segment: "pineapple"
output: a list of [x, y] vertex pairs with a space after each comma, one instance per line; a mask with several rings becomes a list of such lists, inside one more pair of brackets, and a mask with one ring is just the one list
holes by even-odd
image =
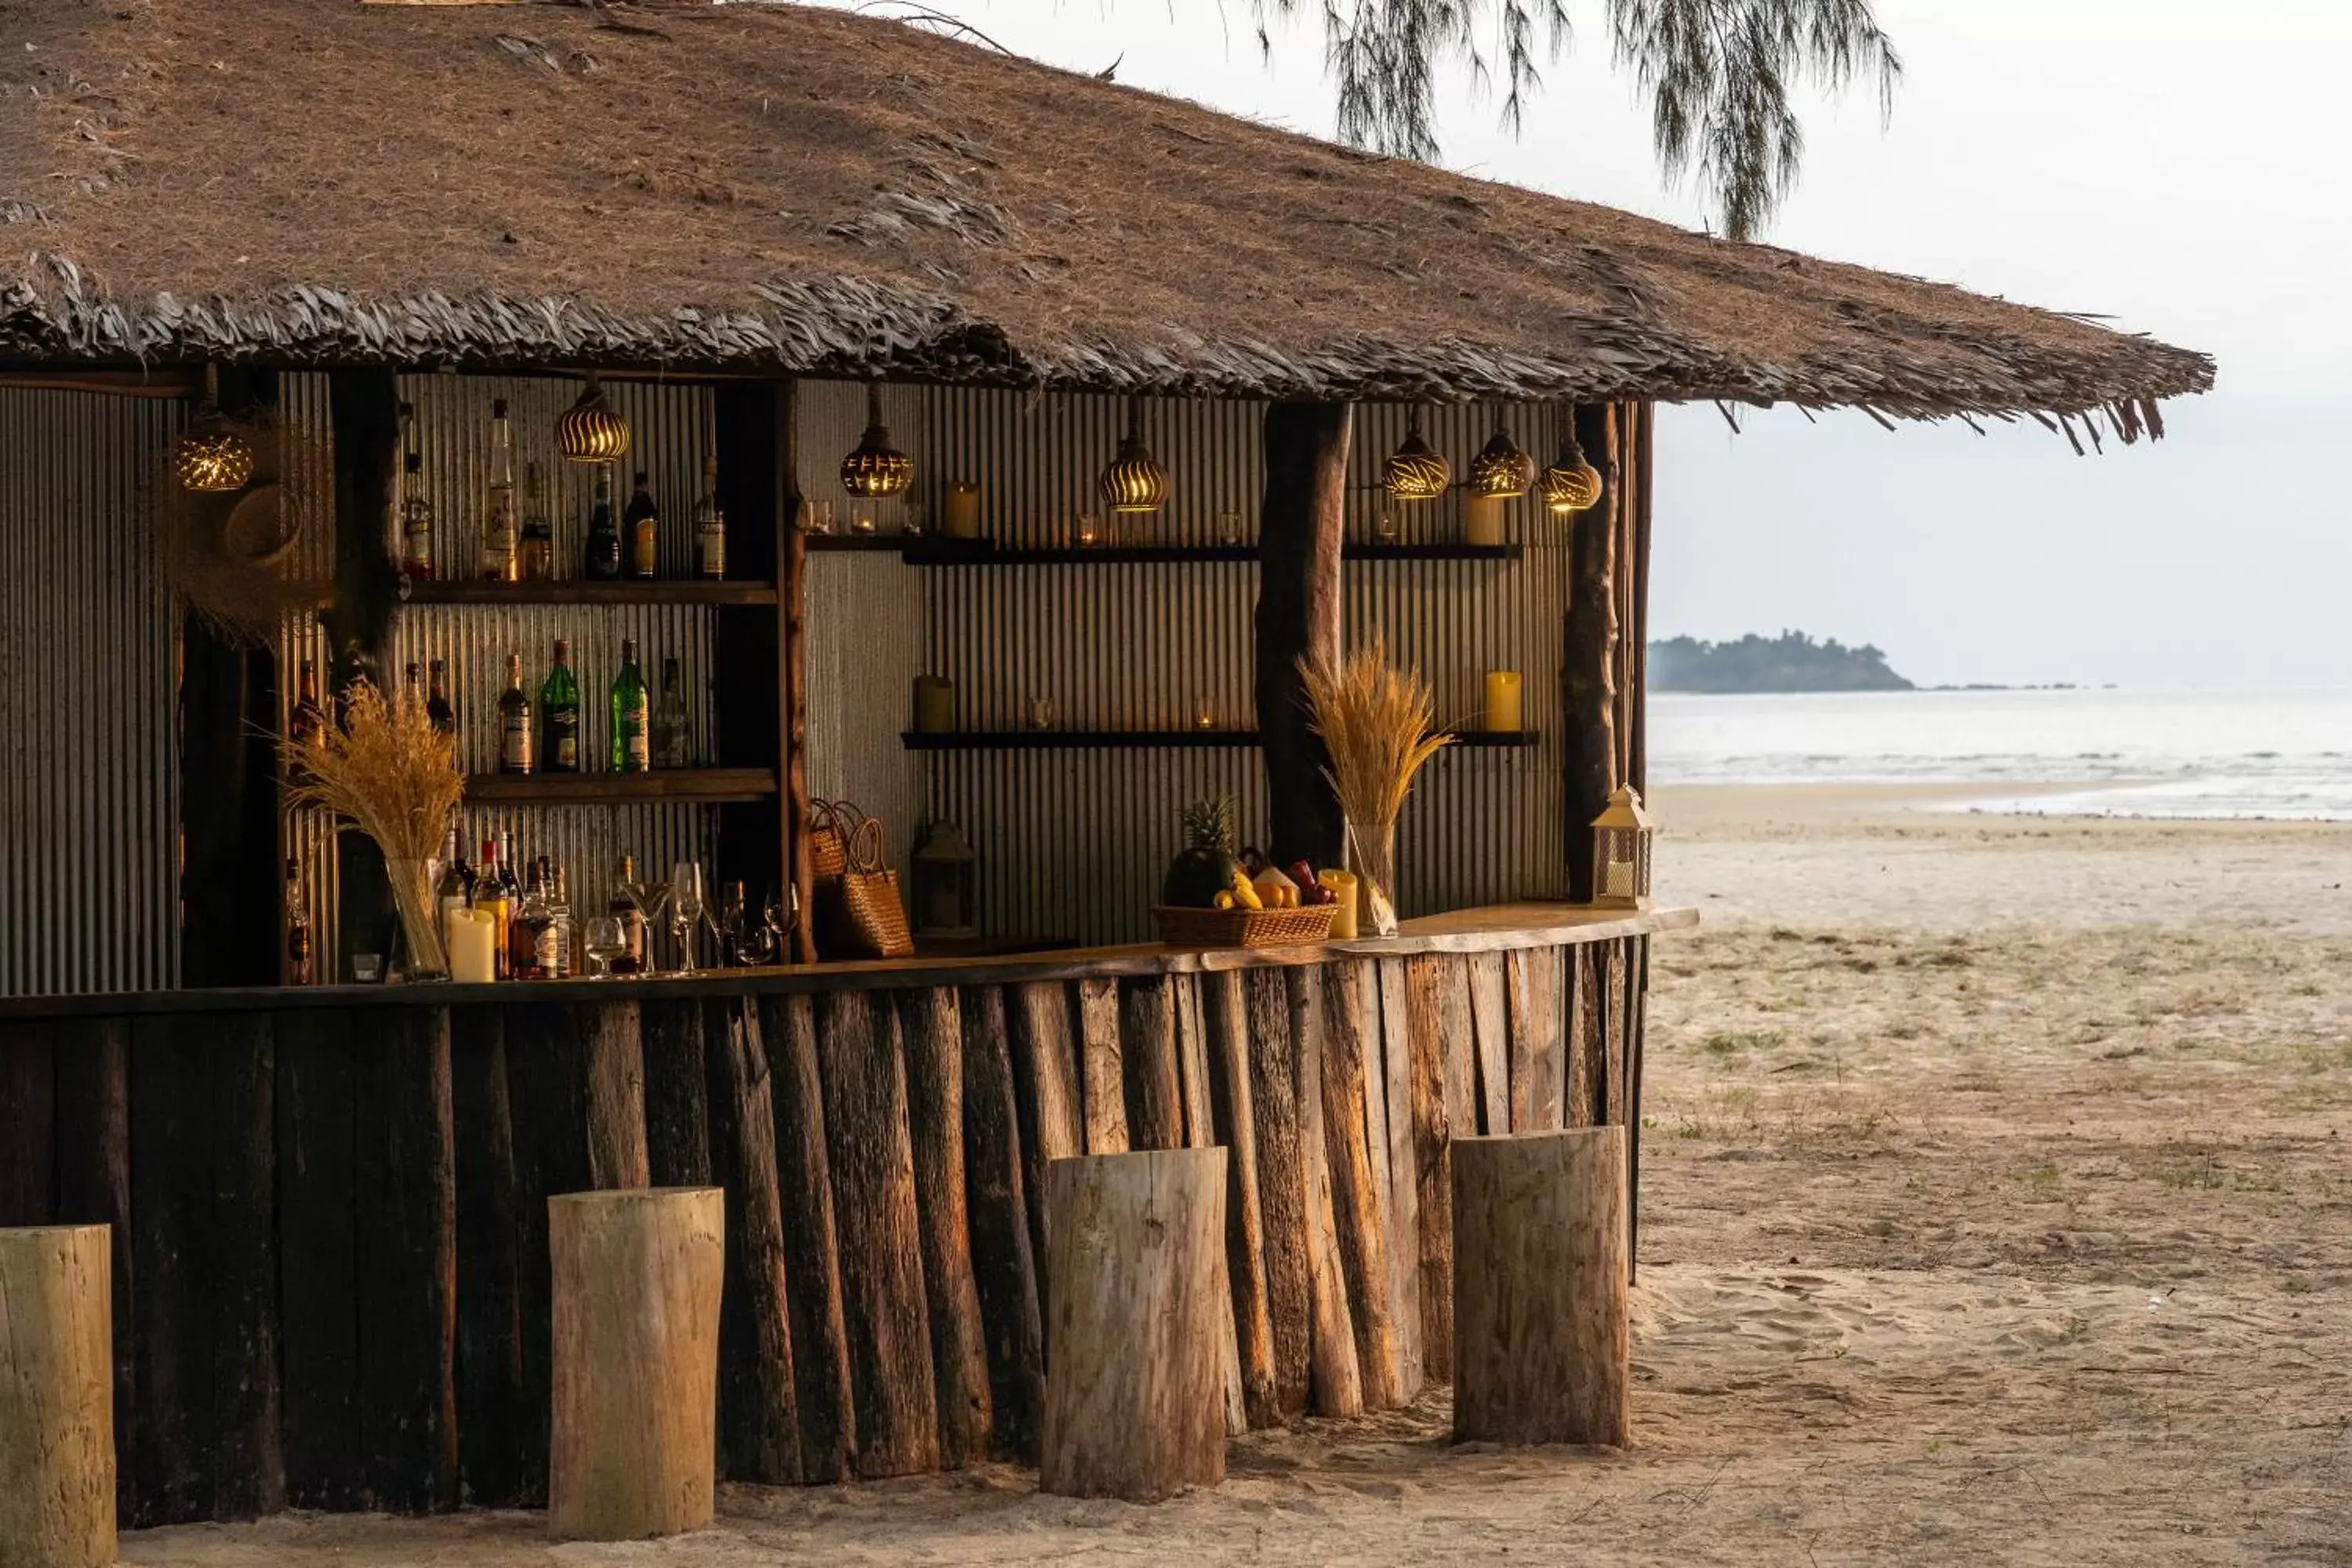
[[1170, 906], [1213, 908], [1220, 892], [1230, 892], [1241, 868], [1233, 852], [1234, 838], [1234, 807], [1232, 796], [1224, 795], [1189, 803], [1179, 814], [1187, 846], [1171, 863], [1163, 882], [1162, 902]]

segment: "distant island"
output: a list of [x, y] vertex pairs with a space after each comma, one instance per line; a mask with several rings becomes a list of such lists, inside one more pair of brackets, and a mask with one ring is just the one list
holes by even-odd
[[1913, 690], [1915, 684], [1889, 668], [1884, 651], [1872, 645], [1849, 647], [1834, 638], [1817, 640], [1801, 632], [1785, 631], [1776, 639], [1750, 634], [1736, 641], [1711, 642], [1683, 637], [1651, 643], [1648, 651], [1648, 679], [1652, 689], [1717, 694]]

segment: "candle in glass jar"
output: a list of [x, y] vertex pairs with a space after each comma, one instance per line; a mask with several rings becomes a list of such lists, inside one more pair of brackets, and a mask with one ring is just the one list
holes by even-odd
[[1486, 700], [1485, 729], [1497, 732], [1519, 732], [1523, 728], [1522, 676], [1517, 671], [1494, 670], [1485, 673]]
[[1499, 546], [1504, 542], [1503, 529], [1504, 498], [1491, 496], [1472, 495], [1465, 497], [1464, 503], [1464, 538], [1465, 543], [1475, 546]]
[[960, 539], [977, 539], [979, 535], [979, 498], [976, 485], [967, 480], [956, 480], [950, 484], [947, 496], [943, 528], [947, 537]]
[[944, 733], [952, 731], [955, 726], [953, 685], [947, 678], [928, 674], [916, 677], [913, 687], [914, 729], [920, 733]]

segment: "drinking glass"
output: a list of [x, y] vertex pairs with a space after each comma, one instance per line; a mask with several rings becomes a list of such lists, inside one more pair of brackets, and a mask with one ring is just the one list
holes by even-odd
[[1244, 536], [1242, 513], [1229, 511], [1218, 513], [1216, 521], [1218, 543], [1226, 546], [1237, 546], [1243, 542]]
[[1383, 509], [1377, 516], [1375, 525], [1375, 541], [1383, 545], [1391, 545], [1397, 542], [1399, 535], [1399, 526], [1395, 514]]
[[703, 916], [705, 905], [703, 875], [699, 862], [676, 862], [667, 891], [671, 929], [680, 945], [678, 975], [694, 973], [693, 932]]
[[740, 880], [727, 883], [721, 897], [716, 924], [716, 931], [720, 942], [720, 960], [722, 967], [747, 963], [743, 953], [747, 935], [746, 927], [747, 910], [744, 886]]
[[593, 967], [594, 978], [608, 978], [612, 976], [612, 962], [626, 951], [626, 942], [620, 920], [610, 915], [591, 918], [584, 929], [584, 949]]
[[908, 500], [902, 503], [901, 534], [909, 538], [920, 538], [926, 534], [927, 515], [924, 502], [915, 500]]
[[812, 535], [830, 535], [834, 530], [834, 505], [831, 500], [811, 500], [803, 502], [804, 510], [803, 528], [805, 532]]
[[1048, 731], [1054, 726], [1054, 705], [1051, 699], [1042, 696], [1033, 696], [1027, 700], [1025, 710], [1028, 727], [1034, 731]]

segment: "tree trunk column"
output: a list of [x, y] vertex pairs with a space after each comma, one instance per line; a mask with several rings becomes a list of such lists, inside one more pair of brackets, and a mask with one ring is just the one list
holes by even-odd
[[714, 1512], [719, 1320], [723, 1279], [724, 1209], [719, 1188], [594, 1191], [550, 1199], [550, 1235], [552, 1277], [552, 1434], [550, 1479], [550, 1526], [557, 1539], [617, 1541], [675, 1533], [708, 1526]]
[[0, 1561], [27, 1568], [105, 1568], [116, 1562], [116, 1488], [111, 1375], [110, 1237], [106, 1225], [0, 1230]]
[[1231, 1310], [1224, 1256], [1225, 1150], [1207, 1147], [1057, 1160], [1047, 1172], [1049, 1337], [1040, 1488], [1048, 1493], [1156, 1501], [1192, 1485], [1215, 1485], [1224, 1478], [1226, 1436], [1223, 1315]]
[[1341, 649], [1343, 599], [1341, 573], [1345, 487], [1350, 439], [1351, 407], [1346, 405], [1285, 402], [1268, 406], [1264, 427], [1265, 489], [1262, 508], [1260, 594], [1255, 616], [1255, 701], [1269, 784], [1270, 852], [1278, 865], [1304, 858], [1318, 867], [1340, 861], [1344, 825], [1338, 802], [1323, 774], [1326, 751], [1311, 728], [1297, 666], [1300, 658], [1335, 661]]
[[1630, 1347], [1627, 1294], [1627, 1168], [1624, 1128], [1613, 1126], [1454, 1142], [1454, 1438], [1520, 1445], [1559, 1443], [1626, 1446]]

